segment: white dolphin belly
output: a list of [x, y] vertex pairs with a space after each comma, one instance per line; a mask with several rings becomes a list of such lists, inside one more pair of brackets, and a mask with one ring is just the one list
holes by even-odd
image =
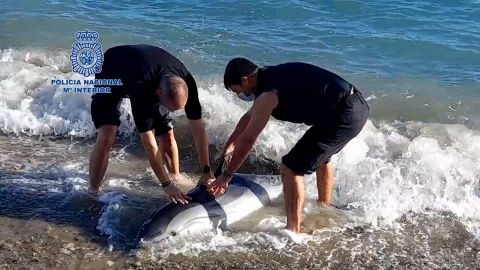
[[159, 236], [174, 235], [219, 227], [224, 228], [266, 205], [281, 194], [282, 190], [281, 177], [277, 175], [235, 174], [224, 194], [215, 196], [210, 195], [204, 187], [198, 187], [187, 193], [192, 199], [189, 204], [185, 205], [170, 203], [151, 214], [147, 220], [142, 226], [137, 236], [137, 241], [144, 240], [150, 240]]

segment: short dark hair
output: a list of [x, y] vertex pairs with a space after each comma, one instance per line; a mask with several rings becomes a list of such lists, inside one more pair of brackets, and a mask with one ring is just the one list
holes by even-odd
[[241, 85], [241, 78], [245, 76], [249, 76], [253, 74], [259, 67], [249, 60], [245, 58], [239, 58], [241, 57], [233, 59], [227, 64], [224, 75], [224, 85], [227, 90], [231, 85]]

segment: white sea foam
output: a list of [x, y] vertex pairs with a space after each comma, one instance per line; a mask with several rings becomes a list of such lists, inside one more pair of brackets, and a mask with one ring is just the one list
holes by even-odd
[[[369, 120], [362, 132], [331, 160], [335, 170], [335, 188], [333, 196], [333, 204], [357, 209], [345, 211], [352, 225], [368, 224], [378, 228], [397, 228], [396, 223], [399, 217], [409, 212], [444, 211], [453, 213], [474, 236], [480, 237], [478, 226], [480, 219], [479, 163], [480, 159], [480, 133], [461, 125], [433, 124], [410, 122], [379, 123]], [[0, 130], [4, 133], [22, 133], [32, 135], [63, 135], [85, 137], [94, 135], [94, 128], [90, 116], [90, 94], [76, 94], [64, 93], [61, 87], [50, 86], [50, 80], [56, 78], [69, 79], [82, 78], [69, 70], [66, 56], [46, 51], [32, 50], [27, 52], [10, 50], [0, 51]], [[245, 251], [255, 247], [252, 243], [271, 249], [285, 250], [290, 248], [288, 240], [301, 245], [309, 241], [318, 242], [325, 241], [327, 231], [314, 237], [281, 233], [279, 227], [284, 226], [283, 216], [272, 220], [263, 220], [253, 232], [208, 232], [195, 238], [174, 240], [167, 245], [159, 244], [151, 246], [154, 252], [162, 256], [179, 253], [198, 255], [201, 251], [214, 250]], [[250, 104], [242, 102], [226, 91], [218, 83], [210, 86], [200, 86], [199, 94], [204, 110], [209, 142], [221, 148]], [[254, 147], [254, 156], [266, 157], [279, 162], [306, 130], [306, 126], [278, 122], [272, 119], [258, 139]], [[106, 235], [120, 234], [122, 225], [115, 221], [127, 194], [117, 190], [103, 195], [100, 199], [105, 205], [97, 228]], [[88, 192], [88, 181], [75, 174], [86, 173], [87, 160], [82, 164], [65, 164], [61, 182], [55, 183], [44, 182], [51, 192]], [[122, 105], [121, 131], [129, 134], [133, 131], [130, 104], [127, 99]], [[317, 195], [315, 177], [311, 175], [305, 178], [306, 199], [316, 200]], [[112, 179], [108, 184], [113, 187], [130, 188], [127, 179]], [[20, 184], [33, 179], [10, 179], [12, 184]], [[121, 158], [114, 158], [112, 162], [123, 162]], [[475, 124], [478, 117], [470, 116]], [[175, 117], [184, 117], [181, 112]]]
[[[0, 51], [0, 131], [7, 133], [15, 133], [19, 134], [87, 137], [96, 134], [90, 114], [91, 93], [65, 93], [62, 85], [52, 85], [51, 80], [58, 79], [77, 79], [82, 80], [87, 78], [71, 71], [71, 67], [66, 52], [54, 52], [35, 49], [29, 50], [7, 50]], [[120, 109], [122, 114], [121, 118], [122, 124], [118, 131], [130, 133], [133, 129], [133, 122], [127, 119], [131, 111], [129, 100], [124, 100]], [[87, 79], [94, 79], [93, 75]]]
[[[339, 222], [339, 217], [332, 216], [330, 227], [319, 226], [312, 235], [304, 234], [295, 234], [285, 230], [284, 216], [266, 218], [260, 221], [257, 226], [247, 231], [203, 232], [198, 236], [181, 237], [170, 239], [168, 243], [151, 243], [147, 246], [159, 258], [164, 258], [170, 254], [187, 254], [196, 256], [205, 251], [214, 251], [243, 252], [257, 250], [281, 250], [294, 258], [295, 249], [291, 246], [314, 245], [335, 240], [336, 235], [346, 229], [366, 225], [378, 229], [401, 230], [402, 226], [398, 222], [398, 218], [408, 213], [451, 212], [461, 221], [472, 235], [480, 237], [478, 226], [480, 219], [479, 179], [480, 179], [478, 146], [480, 139], [478, 132], [469, 130], [460, 125], [444, 125], [413, 123], [374, 125], [369, 121], [361, 134], [347, 145], [343, 151], [333, 158], [335, 169], [335, 190], [333, 196], [333, 205], [353, 207], [353, 210], [342, 211], [346, 219], [345, 223]], [[307, 176], [306, 181], [307, 200], [315, 200], [317, 196], [316, 184], [314, 176]], [[361, 252], [362, 243], [354, 240], [339, 244], [351, 251], [353, 258]], [[270, 153], [270, 144], [264, 141], [270, 136], [268, 129], [257, 146], [257, 153]], [[286, 153], [289, 148], [278, 142], [279, 155]], [[314, 206], [306, 204], [304, 212], [315, 213]], [[283, 134], [287, 131], [274, 124], [272, 130], [276, 128]], [[338, 255], [339, 250], [334, 249], [330, 253]], [[219, 131], [217, 138], [223, 136]], [[223, 125], [220, 120], [217, 125]], [[276, 157], [267, 155], [270, 159]]]

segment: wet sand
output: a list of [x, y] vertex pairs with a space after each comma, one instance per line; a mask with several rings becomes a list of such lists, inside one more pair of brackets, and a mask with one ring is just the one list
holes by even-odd
[[[0, 269], [480, 269], [480, 244], [453, 215], [439, 213], [429, 216], [415, 215], [399, 222], [403, 230], [375, 229], [367, 227], [343, 228], [338, 231], [326, 232], [321, 242], [309, 243], [308, 247], [289, 242], [284, 249], [278, 250], [258, 246], [254, 252], [207, 251], [195, 256], [171, 255], [166, 258], [154, 257], [147, 248], [136, 249], [129, 246], [128, 241], [115, 242], [106, 235], [102, 235], [98, 227], [103, 205], [88, 197], [72, 196], [70, 182], [63, 182], [62, 170], [56, 172], [58, 164], [78, 159], [83, 162], [87, 159], [91, 142], [53, 140], [6, 137], [0, 136], [2, 158], [0, 165], [10, 171], [0, 171]], [[131, 239], [148, 214], [166, 201], [157, 183], [151, 179], [135, 179], [130, 191], [124, 191], [130, 201], [125, 202], [124, 207], [130, 207], [129, 203], [135, 203], [137, 219], [133, 220], [128, 208], [119, 220], [113, 220]], [[313, 214], [313, 218], [305, 220], [304, 224], [308, 230], [329, 227], [330, 219], [340, 223], [343, 218], [325, 210]], [[270, 162], [254, 160], [246, 163], [238, 172], [278, 173], [278, 167]], [[118, 164], [112, 163], [106, 177], [127, 177], [121, 175], [125, 165], [136, 161], [143, 154], [136, 147], [127, 159]], [[181, 159], [182, 172], [192, 175], [192, 179], [197, 177], [195, 150], [191, 148], [180, 150], [192, 159]], [[259, 220], [254, 220], [235, 229], [241, 231], [249, 231]], [[284, 201], [278, 200], [271, 208], [282, 211]], [[114, 157], [122, 147], [121, 143], [115, 147]], [[142, 164], [133, 164], [142, 168], [146, 167], [144, 159]], [[52, 163], [51, 153], [59, 163]], [[143, 203], [150, 200], [148, 208]], [[80, 172], [78, 178], [86, 178]], [[59, 189], [51, 192], [51, 186]], [[215, 156], [215, 147], [210, 150]], [[42, 185], [44, 181], [52, 184]], [[247, 245], [256, 246], [255, 242]]]
[[[450, 266], [435, 265], [430, 262], [427, 253], [421, 258], [412, 258], [406, 257], [394, 267], [390, 265], [388, 260], [380, 260], [372, 254], [365, 254], [355, 257], [355, 263], [347, 260], [335, 263], [315, 264], [293, 262], [289, 263], [278, 259], [279, 254], [273, 255], [269, 252], [262, 254], [228, 253], [219, 253], [209, 252], [197, 258], [189, 258], [179, 255], [170, 256], [165, 260], [160, 261], [137, 254], [135, 250], [124, 251], [114, 250], [110, 251], [105, 237], [71, 226], [54, 224], [37, 220], [21, 220], [13, 218], [0, 217], [0, 269], [213, 269], [323, 269], [327, 268], [336, 269], [478, 269], [480, 246], [465, 246], [466, 243], [461, 241], [461, 237], [456, 241], [440, 243], [439, 250], [450, 250], [455, 254], [450, 254], [453, 260], [446, 258], [446, 262], [450, 261]], [[462, 255], [463, 264], [458, 261], [458, 255]], [[419, 247], [411, 246], [412, 252]], [[459, 263], [464, 266], [459, 268]], [[353, 238], [360, 235], [352, 235]]]
[[[3, 205], [4, 209], [0, 218], [0, 269], [252, 269], [288, 269], [280, 265], [273, 260], [260, 260], [255, 256], [243, 254], [241, 261], [235, 258], [238, 254], [220, 254], [211, 253], [212, 257], [206, 256], [197, 260], [180, 256], [171, 256], [165, 260], [160, 261], [156, 258], [148, 259], [147, 251], [126, 246], [113, 248], [106, 235], [102, 235], [97, 228], [101, 211], [102, 204], [84, 196], [69, 198], [67, 205], [75, 205], [71, 208], [65, 207], [65, 213], [54, 212], [55, 216], [51, 215], [53, 207], [51, 202], [43, 201], [42, 192], [29, 191], [24, 192], [20, 197], [9, 205]], [[51, 150], [49, 146], [54, 145], [56, 140], [52, 138], [25, 138], [21, 139], [1, 136], [2, 145], [10, 145], [2, 150], [16, 157], [3, 163], [4, 167], [13, 168], [13, 170], [1, 172], [0, 177], [18, 175], [24, 177], [32, 174], [23, 172], [24, 167], [14, 168], [15, 163], [17, 158], [27, 158], [35, 155], [35, 150], [28, 147], [29, 143], [45, 144], [44, 150], [48, 152], [56, 152], [60, 146], [56, 145]], [[193, 159], [181, 159], [181, 165], [182, 172], [194, 177], [199, 177], [196, 167], [197, 162], [195, 150], [191, 147], [180, 151], [189, 151]], [[274, 172], [279, 169], [267, 161], [261, 162], [245, 162], [240, 171]], [[64, 152], [58, 159], [59, 163], [72, 158]], [[115, 164], [111, 164], [105, 178], [111, 177]], [[94, 143], [90, 140], [73, 142], [83, 145]], [[185, 185], [182, 190], [186, 191], [193, 186]], [[161, 189], [157, 186], [155, 193], [162, 193]], [[114, 148], [126, 142], [120, 140]], [[145, 209], [146, 214], [155, 209]], [[215, 153], [216, 149], [211, 147], [210, 152]], [[75, 213], [82, 214], [75, 219]], [[141, 155], [141, 150], [137, 150], [137, 155]], [[217, 164], [211, 164], [214, 170]], [[11, 195], [14, 200], [16, 195]]]
[[127, 251], [109, 250], [106, 237], [71, 226], [65, 226], [37, 220], [22, 220], [0, 216], [0, 269], [288, 269], [294, 265], [281, 265], [273, 258], [269, 259], [255, 256], [249, 256], [245, 254], [211, 254], [211, 257], [203, 256], [197, 260], [191, 258], [184, 260], [183, 256], [171, 256], [164, 261], [151, 260], [137, 256], [134, 250]]

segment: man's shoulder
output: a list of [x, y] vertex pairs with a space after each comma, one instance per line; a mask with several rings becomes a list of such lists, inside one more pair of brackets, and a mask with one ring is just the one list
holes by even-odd
[[315, 80], [328, 81], [342, 83], [348, 82], [343, 78], [341, 76], [330, 70], [310, 63], [302, 62], [288, 62], [272, 66], [265, 66], [262, 70], [266, 77], [276, 80], [284, 80], [289, 81], [293, 78], [306, 78], [310, 80]]
[[130, 56], [135, 58], [141, 61], [161, 61], [174, 62], [183, 66], [183, 63], [176, 57], [165, 49], [160, 47], [147, 44], [128, 44], [126, 45], [120, 45], [109, 48], [105, 53], [112, 54], [118, 54], [119, 56], [126, 57]]
[[255, 98], [255, 104], [258, 106], [263, 106], [267, 105], [267, 107], [271, 107], [273, 108], [277, 106], [278, 102], [278, 92], [276, 89], [272, 89], [269, 91], [265, 91]]
[[322, 78], [324, 75], [331, 74], [328, 71], [315, 65], [309, 63], [301, 62], [287, 62], [276, 65], [264, 66], [261, 70], [263, 79], [269, 82], [271, 81], [276, 82], [289, 82], [293, 79], [307, 76], [308, 77], [314, 76], [315, 77], [321, 76]]
[[185, 80], [187, 76], [190, 72], [186, 66], [181, 60], [165, 49], [160, 47], [155, 46], [146, 44], [139, 44], [135, 45], [127, 45], [134, 55], [138, 56], [137, 58], [143, 66], [148, 66], [154, 69], [160, 69], [164, 75], [168, 73], [182, 77]]
[[287, 62], [281, 64], [265, 66], [261, 68], [261, 75], [262, 85], [268, 88], [277, 85], [291, 84], [299, 78], [302, 77], [314, 75], [315, 76], [321, 73], [324, 70], [319, 67], [312, 64], [301, 62]]
[[160, 47], [152, 45], [146, 44], [122, 44], [124, 45], [120, 45], [114, 46], [108, 49], [107, 51], [123, 50], [128, 51], [128, 50], [133, 51], [156, 51], [169, 53], [166, 50]]
[[111, 47], [107, 49], [106, 53], [120, 52], [124, 54], [146, 51], [163, 51], [163, 49], [155, 46], [144, 44], [122, 44], [124, 45], [119, 45]]
[[301, 69], [317, 69], [322, 70], [322, 68], [313, 64], [304, 62], [286, 62], [281, 64], [266, 66], [262, 69], [265, 70], [272, 70], [270, 71], [277, 70], [281, 70], [296, 69], [294, 70]]

